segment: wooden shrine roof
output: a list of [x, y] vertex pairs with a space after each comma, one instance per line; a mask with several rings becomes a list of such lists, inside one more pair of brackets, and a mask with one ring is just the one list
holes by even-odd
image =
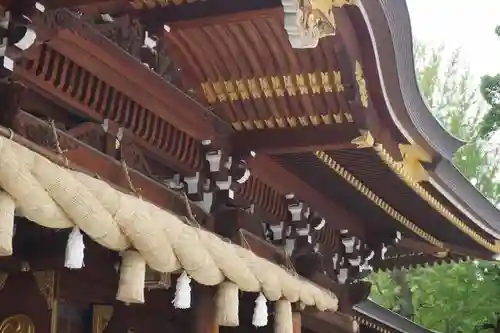
[[354, 311], [358, 314], [354, 316], [360, 324], [361, 328], [360, 332], [363, 333], [365, 328], [371, 332], [390, 333], [388, 332], [411, 333], [432, 333], [433, 331], [425, 328], [381, 306], [370, 300], [368, 300], [354, 306]]
[[[284, 13], [280, 8], [264, 9], [189, 20], [166, 22], [169, 28], [161, 33], [170, 45], [169, 51], [176, 64], [180, 67], [184, 86], [195, 93], [199, 101], [211, 107], [218, 116], [233, 125], [235, 148], [252, 150], [269, 155], [286, 169], [290, 170], [331, 200], [341, 203], [351, 212], [359, 204], [365, 208], [358, 212], [362, 220], [373, 219], [378, 221], [365, 226], [379, 230], [405, 227], [411, 233], [443, 248], [456, 245], [479, 252], [486, 246], [488, 252], [494, 252], [495, 235], [471, 220], [470, 214], [456, 205], [456, 200], [441, 193], [432, 182], [409, 186], [393, 169], [402, 157], [398, 144], [413, 144], [394, 124], [390, 111], [394, 108], [407, 113], [406, 126], [418, 122], [435, 134], [429, 141], [449, 149], [458, 147], [457, 141], [444, 131], [430, 113], [417, 112], [408, 99], [422, 98], [415, 86], [411, 96], [394, 96], [404, 94], [403, 77], [390, 79], [395, 67], [385, 59], [385, 66], [378, 72], [379, 57], [372, 53], [372, 40], [367, 40], [372, 23], [362, 15], [364, 2], [359, 7], [347, 6], [334, 9], [338, 30], [337, 36], [324, 37], [316, 48], [295, 50], [289, 45], [287, 33], [283, 28]], [[379, 17], [372, 18], [378, 26], [389, 24], [386, 17], [392, 17], [391, 7], [399, 11], [405, 9], [394, 5], [371, 3], [370, 12], [380, 13]], [[360, 130], [367, 130], [383, 149], [355, 145]], [[444, 157], [445, 150], [430, 150], [432, 143], [417, 142], [431, 157], [429, 171]], [[390, 50], [399, 49], [399, 40], [393, 35], [380, 46]], [[353, 181], [363, 183], [363, 189], [341, 177], [335, 169], [348, 171]], [[327, 163], [314, 154], [321, 151], [334, 160]], [[406, 28], [406, 36], [410, 34], [408, 22], [395, 20]], [[375, 43], [383, 38], [375, 30], [372, 37]], [[378, 195], [378, 199], [368, 194], [368, 190]], [[383, 98], [389, 91], [392, 97]], [[407, 62], [413, 58], [407, 53]]]
[[[32, 90], [45, 96], [53, 103], [96, 125], [107, 119], [124, 128], [134, 144], [144, 150], [143, 162], [136, 162], [142, 173], [152, 177], [163, 172], [171, 176], [177, 171], [189, 177], [203, 170], [206, 162], [201, 141], [209, 139], [217, 147], [234, 152], [255, 152], [256, 156], [248, 160], [253, 179], [238, 191], [247, 202], [255, 201], [254, 188], [260, 188], [271, 200], [260, 198], [257, 203], [268, 214], [270, 223], [277, 224], [287, 217], [285, 195], [292, 193], [322, 215], [332, 225], [365, 239], [378, 238], [399, 229], [408, 240], [427, 242], [438, 255], [450, 251], [449, 260], [458, 260], [466, 255], [488, 258], [500, 249], [496, 244], [496, 210], [466, 181], [448, 160], [462, 143], [448, 134], [430, 114], [417, 88], [413, 67], [411, 32], [405, 2], [395, 0], [381, 1], [362, 0], [333, 9], [337, 34], [320, 39], [316, 48], [293, 49], [283, 22], [286, 18], [280, 1], [242, 1], [230, 4], [221, 0], [211, 0], [150, 8], [125, 1], [81, 1], [73, 2], [79, 9], [49, 11], [34, 18], [33, 22], [44, 43], [31, 49], [15, 68], [15, 75]], [[141, 21], [157, 39], [159, 57], [166, 56], [177, 66], [179, 81], [176, 88], [158, 70], [145, 67], [138, 51], [143, 45], [120, 43], [90, 20], [81, 19], [86, 13], [115, 15], [123, 31], [142, 39], [136, 22]], [[420, 261], [432, 261], [435, 255], [411, 247], [399, 249], [418, 256]], [[49, 8], [59, 7], [61, 1], [41, 1]], [[183, 138], [170, 145], [169, 140], [178, 136]], [[119, 21], [125, 13], [131, 19]]]

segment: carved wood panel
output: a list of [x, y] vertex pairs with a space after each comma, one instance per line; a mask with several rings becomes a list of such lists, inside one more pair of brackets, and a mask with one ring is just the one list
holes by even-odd
[[193, 172], [201, 170], [204, 162], [200, 144], [191, 137], [176, 128], [151, 111], [146, 109], [129, 97], [108, 84], [103, 80], [75, 63], [67, 57], [44, 45], [41, 49], [40, 54], [34, 61], [24, 60], [19, 67], [38, 82], [42, 81], [45, 88], [56, 91], [72, 101], [89, 117], [100, 122], [104, 119], [109, 119], [129, 130], [140, 140], [144, 143], [145, 148], [160, 157], [168, 156], [167, 165], [175, 161], [184, 166], [185, 170]]
[[[11, 274], [6, 282], [5, 286], [0, 292], [0, 298], [3, 302], [0, 302], [0, 321], [4, 320], [10, 317], [9, 322], [2, 322], [2, 333], [33, 333], [34, 328], [39, 332], [51, 332], [52, 311], [47, 309], [47, 303], [45, 298], [40, 291], [39, 286], [35, 281], [35, 279], [31, 272], [20, 272]], [[19, 317], [11, 318], [20, 314], [29, 317], [34, 327], [30, 332], [30, 323], [23, 318]]]

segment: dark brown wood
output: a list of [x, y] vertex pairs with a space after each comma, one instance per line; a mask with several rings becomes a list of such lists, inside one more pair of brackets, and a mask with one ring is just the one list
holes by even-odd
[[[5, 285], [0, 291], [0, 298], [5, 301], [0, 302], [0, 322], [11, 316], [22, 314], [27, 316], [33, 321], [36, 332], [57, 332], [51, 329], [52, 317], [52, 310], [50, 309], [46, 299], [37, 284], [32, 272], [17, 272], [19, 273], [10, 274]], [[54, 286], [52, 282], [47, 281], [49, 288]], [[52, 307], [52, 297], [49, 301]]]
[[[104, 180], [109, 182], [123, 192], [131, 192], [123, 167], [119, 162], [112, 158], [103, 154], [88, 146], [80, 142], [62, 131], [57, 131], [60, 141], [63, 147], [68, 150], [63, 157], [36, 144], [18, 135], [14, 135], [14, 140], [34, 151], [48, 158], [57, 164], [89, 174], [93, 176], [97, 175]], [[134, 186], [140, 190], [142, 197], [159, 206], [178, 213], [183, 216], [186, 216], [184, 200], [182, 196], [163, 185], [140, 173], [133, 169], [129, 169], [129, 175]], [[192, 205], [193, 212], [202, 220], [206, 217], [203, 211], [196, 206]], [[8, 129], [0, 128], [0, 135], [8, 137], [12, 134]], [[66, 165], [65, 158], [69, 160], [69, 165]], [[42, 127], [48, 125], [41, 122]]]
[[191, 333], [219, 333], [219, 326], [216, 321], [215, 308], [216, 310], [215, 301], [215, 293], [216, 289], [208, 287], [197, 285], [194, 293], [195, 297], [193, 304], [194, 310], [193, 308], [192, 328]]
[[354, 215], [338, 204], [328, 199], [306, 183], [306, 182], [279, 165], [268, 156], [261, 154], [257, 154], [254, 158], [250, 159], [248, 163], [253, 173], [265, 182], [270, 184], [282, 193], [286, 195], [291, 193], [295, 194], [297, 198], [308, 203], [331, 223], [340, 229], [349, 229], [349, 231], [363, 239], [365, 238], [364, 230], [362, 226], [362, 222]]
[[293, 333], [301, 333], [302, 331], [302, 317], [301, 312], [295, 311], [292, 313], [293, 329]]
[[[51, 16], [43, 16], [43, 20], [36, 21], [40, 29], [48, 30], [57, 37], [50, 40], [50, 46], [69, 57], [95, 75], [106, 77], [106, 82], [128, 95], [145, 107], [183, 131], [200, 140], [210, 139], [217, 141], [231, 132], [230, 127], [191, 98], [161, 78], [108, 40], [87, 24], [68, 11], [60, 9]], [[149, 82], [146, 87], [143, 82]]]
[[352, 316], [340, 313], [323, 312], [319, 312], [306, 309], [303, 313], [302, 318], [302, 326], [308, 329], [318, 333], [332, 333], [332, 327], [334, 327], [339, 331], [343, 333], [356, 333], [354, 329]]
[[358, 130], [355, 126], [343, 125], [338, 126], [334, 125], [319, 125], [321, 126], [304, 127], [289, 129], [281, 129], [245, 131], [235, 133], [232, 139], [233, 149], [240, 150], [246, 149], [270, 155], [307, 152], [313, 152], [319, 150], [324, 150], [329, 151], [334, 150], [351, 149], [357, 147], [351, 141], [360, 135]]

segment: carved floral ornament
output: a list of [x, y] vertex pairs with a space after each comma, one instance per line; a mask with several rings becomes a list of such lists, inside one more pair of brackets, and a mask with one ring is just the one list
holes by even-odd
[[341, 8], [345, 5], [352, 5], [354, 0], [282, 0], [285, 15], [284, 22], [284, 27], [288, 34], [290, 42], [293, 48], [303, 49], [304, 48], [312, 48], [316, 47], [320, 39], [324, 37], [336, 34], [336, 25], [333, 13], [333, 7]]
[[29, 317], [25, 315], [20, 314], [18, 315], [14, 315], [3, 320], [0, 324], [0, 333], [35, 333], [35, 326], [33, 322]]

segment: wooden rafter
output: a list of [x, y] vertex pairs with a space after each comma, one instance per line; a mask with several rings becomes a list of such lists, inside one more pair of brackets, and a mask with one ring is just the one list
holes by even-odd
[[276, 154], [281, 154], [307, 152], [313, 152], [317, 150], [335, 150], [356, 148], [357, 147], [353, 140], [360, 135], [356, 127], [352, 125], [324, 125], [315, 127], [301, 127], [290, 129], [274, 129], [254, 131], [244, 131], [235, 133], [232, 140], [233, 145], [233, 149], [243, 148], [271, 155]]
[[365, 239], [364, 229], [359, 218], [348, 211], [340, 205], [330, 200], [297, 176], [289, 171], [267, 156], [262, 154], [257, 154], [254, 158], [249, 161], [249, 165], [255, 175], [284, 194], [295, 193], [299, 199], [311, 204], [316, 209], [327, 219], [335, 223], [336, 227], [348, 229], [353, 234]]

